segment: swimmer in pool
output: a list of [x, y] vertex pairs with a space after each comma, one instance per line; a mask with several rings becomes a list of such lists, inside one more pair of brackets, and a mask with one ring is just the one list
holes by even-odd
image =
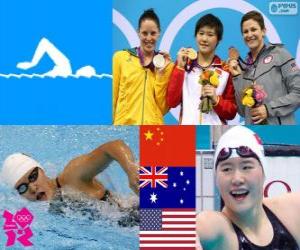
[[299, 250], [300, 242], [300, 219], [299, 215], [300, 205], [300, 193], [291, 193], [272, 198], [263, 198], [263, 186], [265, 178], [264, 168], [266, 164], [263, 147], [259, 138], [255, 133], [246, 127], [236, 126], [227, 131], [220, 139], [215, 152], [214, 163], [216, 183], [223, 199], [225, 204], [221, 212], [211, 211], [201, 212], [197, 217], [197, 232], [202, 246], [204, 250], [277, 250]]
[[41, 201], [52, 200], [61, 188], [67, 187], [81, 192], [92, 198], [106, 201], [110, 199], [112, 195], [95, 177], [108, 167], [113, 160], [117, 161], [126, 173], [128, 177], [130, 188], [138, 195], [138, 165], [134, 162], [134, 157], [129, 147], [121, 140], [116, 140], [104, 144], [87, 154], [79, 156], [73, 159], [67, 164], [62, 172], [55, 179], [51, 179], [46, 175], [44, 170], [38, 162], [32, 158], [22, 153], [16, 153], [9, 156], [5, 159], [2, 169], [2, 179], [10, 186], [16, 189], [21, 196], [31, 201]]

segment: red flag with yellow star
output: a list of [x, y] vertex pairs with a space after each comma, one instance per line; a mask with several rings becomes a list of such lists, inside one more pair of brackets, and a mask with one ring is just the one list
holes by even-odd
[[154, 126], [140, 126], [140, 166], [152, 166], [156, 165], [163, 166], [195, 166], [195, 148], [196, 144], [195, 137], [195, 126]]

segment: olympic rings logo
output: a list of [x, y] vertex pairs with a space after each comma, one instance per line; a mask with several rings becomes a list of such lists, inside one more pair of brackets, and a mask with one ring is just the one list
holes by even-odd
[[[197, 1], [189, 5], [180, 12], [172, 21], [167, 28], [162, 37], [159, 49], [169, 51], [174, 39], [183, 26], [192, 18], [201, 12], [215, 8], [225, 8], [234, 10], [240, 12], [244, 14], [252, 10], [259, 11], [255, 6], [243, 0], [233, 0], [229, 2], [225, 1], [211, 0], [206, 2], [200, 1], [202, 2]], [[137, 33], [135, 29], [131, 24], [121, 13], [114, 9], [113, 10], [113, 22], [120, 30], [124, 35], [132, 47], [139, 45], [139, 39]], [[274, 42], [280, 43], [281, 41], [279, 35], [270, 20], [262, 12], [266, 25], [268, 31], [267, 35], [269, 39]]]
[[32, 220], [32, 216], [30, 215], [17, 215], [16, 218], [19, 222], [30, 222], [28, 221]]

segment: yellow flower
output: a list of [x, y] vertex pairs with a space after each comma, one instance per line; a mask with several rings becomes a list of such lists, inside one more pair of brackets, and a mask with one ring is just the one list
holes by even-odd
[[249, 89], [246, 89], [244, 93], [246, 94], [244, 95], [251, 96], [253, 95], [253, 89], [251, 88], [247, 88]]
[[218, 87], [219, 81], [217, 74], [212, 74], [214, 75], [210, 77], [210, 82], [212, 86], [217, 87]]
[[252, 107], [254, 106], [255, 102], [254, 98], [251, 96], [245, 95], [242, 100], [242, 104], [251, 108]]

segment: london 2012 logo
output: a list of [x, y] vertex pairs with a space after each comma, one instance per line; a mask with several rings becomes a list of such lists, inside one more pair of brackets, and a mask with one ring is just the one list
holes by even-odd
[[270, 2], [269, 5], [269, 13], [273, 15], [297, 15], [298, 11], [298, 7], [297, 2]]
[[17, 241], [25, 247], [32, 246], [33, 244], [30, 240], [30, 239], [33, 235], [30, 226], [32, 222], [34, 217], [30, 211], [26, 208], [23, 208], [19, 210], [14, 214], [12, 213], [7, 210], [4, 211], [2, 216], [5, 220], [3, 227], [3, 231], [4, 230], [7, 237], [6, 246], [9, 247], [15, 245], [16, 241]]

